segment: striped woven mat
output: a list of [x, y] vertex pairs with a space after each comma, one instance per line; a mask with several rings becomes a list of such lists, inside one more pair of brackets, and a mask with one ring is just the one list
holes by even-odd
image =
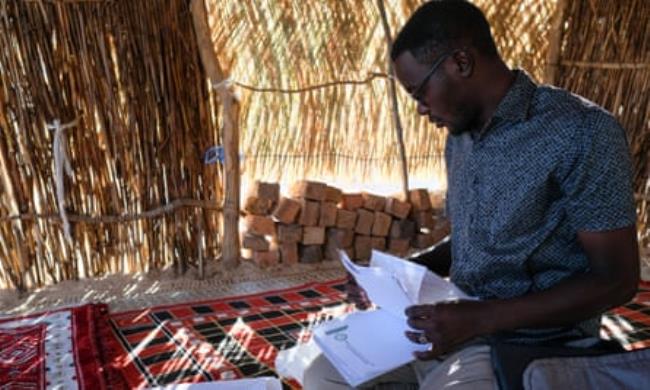
[[[274, 361], [279, 350], [292, 347], [298, 342], [307, 339], [313, 326], [324, 320], [351, 310], [350, 306], [344, 302], [343, 279], [320, 283], [311, 283], [292, 288], [251, 295], [158, 307], [112, 314], [109, 321], [113, 331], [111, 340], [103, 340], [115, 367], [121, 371], [130, 389], [177, 383], [209, 381], [275, 375]], [[602, 333], [604, 337], [617, 339], [628, 350], [650, 347], [650, 283], [643, 283], [634, 302], [607, 313], [603, 322]], [[298, 383], [283, 378], [283, 386], [287, 389], [299, 389]]]

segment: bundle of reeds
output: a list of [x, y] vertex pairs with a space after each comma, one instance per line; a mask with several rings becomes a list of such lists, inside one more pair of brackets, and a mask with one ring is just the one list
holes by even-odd
[[643, 246], [650, 247], [650, 92], [650, 18], [650, 3], [645, 0], [625, 0], [614, 2], [603, 0], [566, 1], [560, 53], [556, 83], [601, 105], [614, 114], [624, 127], [631, 150], [634, 167], [634, 184], [637, 197], [638, 227]]
[[[218, 165], [203, 165], [203, 152], [210, 146], [221, 143], [213, 100], [200, 62], [188, 2], [184, 0], [157, 1], [1, 1], [0, 6], [0, 193], [0, 286], [10, 285], [20, 289], [57, 281], [118, 272], [134, 272], [176, 264], [180, 271], [202, 259], [216, 257], [220, 252], [220, 226], [221, 172]], [[70, 161], [71, 176], [64, 175], [58, 186], [53, 151], [53, 132], [46, 127], [58, 119], [64, 124], [75, 120], [75, 125], [63, 131], [61, 139]], [[62, 203], [71, 223], [71, 237], [67, 240], [62, 229], [55, 189], [64, 186]]]
[[[219, 114], [223, 98], [212, 89], [199, 55], [189, 0], [17, 0], [0, 2], [0, 287], [23, 288], [62, 280], [120, 272], [132, 272], [175, 265], [179, 271], [218, 257], [223, 249], [222, 209], [224, 172], [220, 164], [205, 165], [201, 158], [208, 147], [224, 143], [223, 132], [231, 119]], [[245, 176], [274, 182], [288, 176], [318, 180], [324, 175], [356, 178], [358, 182], [370, 182], [376, 177], [399, 183], [401, 171], [387, 80], [385, 31], [376, 1], [321, 0], [305, 5], [304, 0], [250, 1], [206, 0], [214, 49], [225, 77], [230, 79], [241, 98], [237, 117]], [[499, 49], [510, 65], [526, 68], [537, 80], [552, 82], [583, 95], [613, 111], [627, 129], [635, 164], [635, 185], [639, 200], [640, 232], [646, 245], [650, 245], [648, 158], [650, 151], [649, 42], [650, 8], [645, 0], [608, 1], [604, 0], [476, 0], [490, 20]], [[443, 177], [442, 153], [446, 133], [433, 130], [417, 115], [408, 95], [397, 89], [410, 177]], [[420, 0], [384, 0], [388, 24], [394, 33], [419, 4]], [[53, 153], [54, 132], [47, 128], [57, 120], [72, 126], [59, 132], [59, 153]], [[71, 176], [65, 175], [65, 155], [70, 159]], [[63, 229], [66, 218], [71, 226], [69, 239]]]
[[[241, 94], [241, 146], [244, 157], [243, 171], [247, 177], [275, 181], [287, 176], [321, 179], [322, 172], [353, 177], [368, 183], [378, 177], [399, 182], [401, 175], [398, 145], [391, 116], [392, 110], [387, 79], [387, 54], [380, 14], [376, 1], [350, 1], [328, 0], [310, 2], [308, 7], [302, 0], [248, 1], [206, 0], [210, 14], [214, 47], [227, 74], [240, 85], [237, 89]], [[525, 67], [540, 81], [544, 71], [555, 1], [503, 0], [483, 0], [475, 2], [487, 12], [500, 50], [511, 65]], [[398, 88], [399, 109], [401, 113], [409, 175], [420, 177], [441, 175], [444, 168], [442, 160], [446, 132], [436, 130], [415, 113], [415, 104], [405, 92]], [[417, 0], [384, 0], [388, 21], [393, 35], [422, 1]]]

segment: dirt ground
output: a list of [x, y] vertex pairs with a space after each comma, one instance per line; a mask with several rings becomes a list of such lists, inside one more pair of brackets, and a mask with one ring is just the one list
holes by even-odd
[[14, 290], [0, 290], [0, 316], [26, 314], [61, 307], [93, 302], [109, 303], [110, 311], [115, 312], [174, 303], [187, 302], [254, 293], [290, 287], [314, 281], [323, 281], [343, 277], [345, 273], [339, 262], [326, 262], [314, 264], [297, 264], [289, 266], [278, 266], [274, 268], [261, 269], [249, 261], [243, 261], [236, 270], [207, 270], [206, 275], [211, 275], [203, 280], [197, 280], [195, 269], [180, 276], [175, 275], [172, 269], [144, 274], [124, 275], [113, 275], [101, 278], [76, 281], [66, 281], [38, 289], [20, 296]]
[[[101, 278], [76, 281], [66, 281], [38, 289], [21, 296], [14, 290], [0, 290], [0, 316], [26, 314], [61, 307], [91, 302], [103, 302], [108, 304], [112, 312], [183, 302], [187, 302], [249, 294], [294, 286], [314, 281], [323, 281], [343, 277], [345, 273], [339, 262], [326, 262], [314, 264], [299, 264], [262, 269], [249, 261], [242, 261], [239, 267], [233, 270], [207, 270], [205, 275], [211, 275], [203, 280], [198, 280], [195, 269], [180, 276], [175, 275], [172, 269], [144, 274], [124, 275], [113, 275]], [[643, 280], [650, 281], [650, 248], [641, 249], [641, 276]]]

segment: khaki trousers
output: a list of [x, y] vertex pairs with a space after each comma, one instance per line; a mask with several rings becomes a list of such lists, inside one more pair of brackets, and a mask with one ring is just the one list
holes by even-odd
[[[399, 368], [358, 387], [362, 389], [379, 389], [383, 390], [396, 389], [415, 389], [432, 390], [437, 389], [468, 390], [499, 389], [493, 372], [490, 354], [490, 346], [482, 344], [474, 344], [462, 348], [437, 360], [425, 361], [417, 361]], [[352, 389], [322, 354], [305, 370], [303, 388], [307, 390], [335, 390]]]

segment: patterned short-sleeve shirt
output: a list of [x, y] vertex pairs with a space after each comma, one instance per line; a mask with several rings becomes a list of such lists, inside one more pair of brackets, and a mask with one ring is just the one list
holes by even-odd
[[[517, 70], [515, 81], [499, 105], [488, 125], [483, 131], [448, 137], [445, 154], [448, 176], [447, 211], [452, 224], [452, 256], [451, 279], [466, 292], [484, 299], [500, 299], [520, 296], [550, 288], [565, 279], [588, 270], [589, 262], [577, 238], [577, 231], [606, 231], [633, 225], [636, 221], [632, 185], [630, 155], [624, 131], [611, 114], [587, 100], [558, 88], [537, 85], [522, 71]], [[598, 332], [598, 318], [573, 328], [592, 335]]]

